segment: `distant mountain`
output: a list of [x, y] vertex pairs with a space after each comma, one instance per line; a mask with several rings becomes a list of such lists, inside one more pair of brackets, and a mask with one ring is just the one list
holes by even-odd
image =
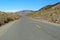
[[15, 13], [21, 14], [25, 14], [35, 12], [31, 10], [21, 10], [23, 11], [18, 11]]
[[37, 11], [29, 14], [27, 14], [27, 16], [38, 19], [46, 20], [47, 21], [55, 23], [59, 23], [60, 25], [60, 2], [58, 2], [58, 3], [50, 5], [48, 5], [44, 7], [43, 7]]

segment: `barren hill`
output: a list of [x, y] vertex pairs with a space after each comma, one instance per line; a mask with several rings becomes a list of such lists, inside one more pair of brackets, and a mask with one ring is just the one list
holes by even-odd
[[57, 3], [52, 5], [48, 5], [40, 9], [36, 12], [30, 13], [32, 14], [27, 14], [27, 16], [29, 16], [33, 18], [46, 20], [47, 21], [55, 23], [59, 23], [60, 25], [60, 2]]

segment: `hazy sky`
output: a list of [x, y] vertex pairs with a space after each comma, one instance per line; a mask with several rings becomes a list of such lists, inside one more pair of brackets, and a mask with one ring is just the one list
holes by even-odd
[[57, 2], [60, 2], [60, 0], [0, 0], [0, 11], [10, 11], [8, 12], [12, 11], [25, 10], [37, 10], [44, 6], [49, 4], [53, 4]]

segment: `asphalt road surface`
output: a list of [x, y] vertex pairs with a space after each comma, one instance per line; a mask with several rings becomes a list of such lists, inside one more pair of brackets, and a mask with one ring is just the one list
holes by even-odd
[[12, 25], [11, 26], [5, 34], [0, 37], [0, 40], [60, 40], [60, 26], [58, 26], [51, 24], [39, 21], [33, 20], [27, 17], [21, 17], [19, 20]]

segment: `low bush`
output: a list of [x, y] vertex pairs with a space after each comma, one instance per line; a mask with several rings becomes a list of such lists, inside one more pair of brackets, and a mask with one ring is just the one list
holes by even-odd
[[14, 13], [10, 13], [0, 12], [0, 26], [5, 24], [11, 21], [13, 21], [19, 19], [21, 16], [18, 14]]

